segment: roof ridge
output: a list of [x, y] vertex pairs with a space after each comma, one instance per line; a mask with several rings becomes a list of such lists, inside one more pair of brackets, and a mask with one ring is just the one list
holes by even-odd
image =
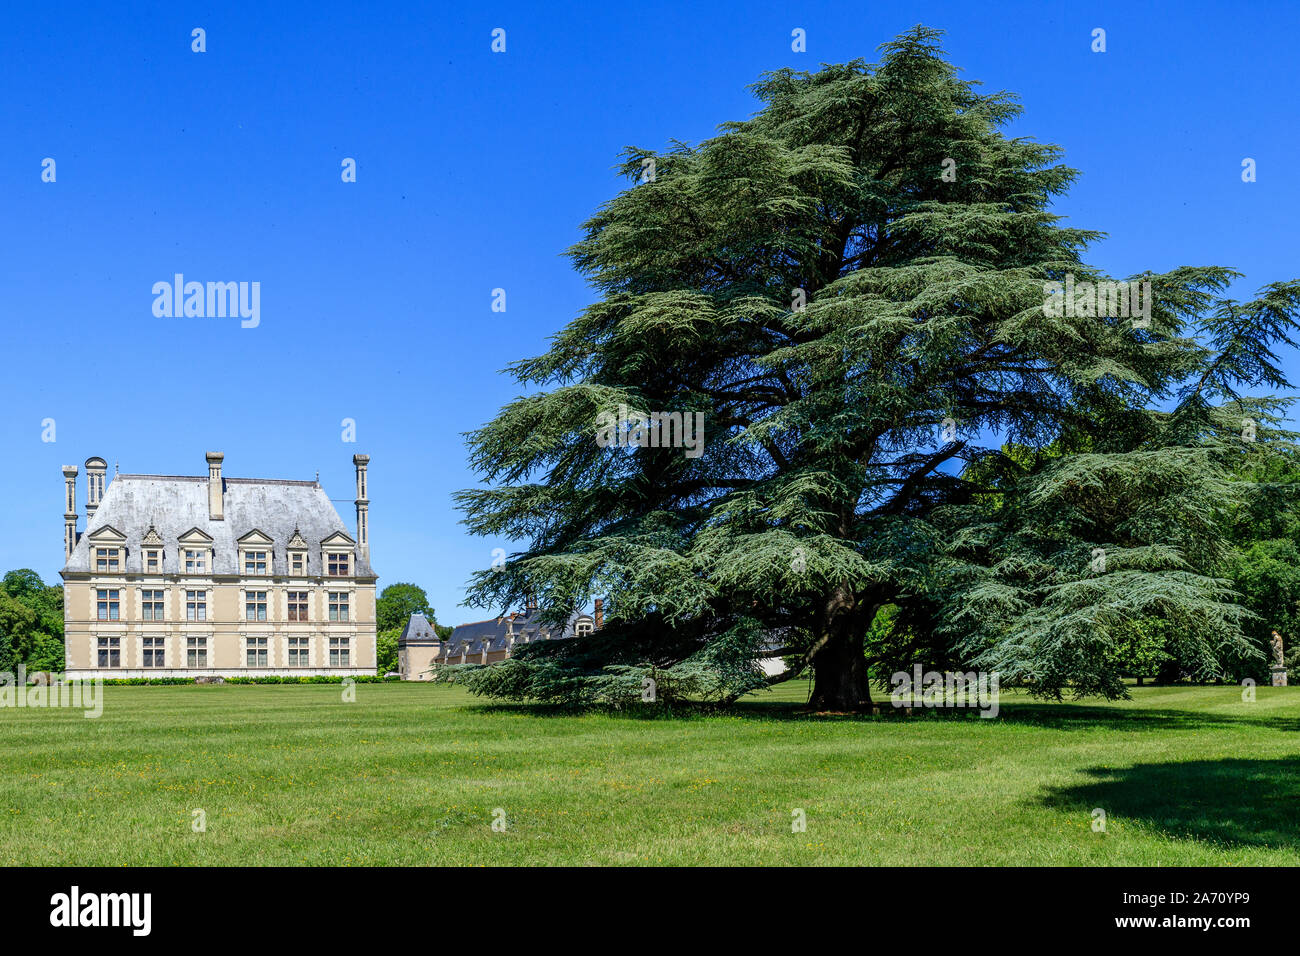
[[[243, 484], [269, 484], [313, 487], [317, 486], [317, 482], [313, 480], [227, 477], [223, 479], [228, 483]], [[135, 474], [121, 474], [115, 477], [119, 479], [171, 480], [198, 482], [207, 482], [209, 478], [202, 476], [161, 475]]]

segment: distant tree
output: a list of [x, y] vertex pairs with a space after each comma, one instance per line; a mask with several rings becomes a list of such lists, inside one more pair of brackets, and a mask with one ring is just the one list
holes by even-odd
[[378, 631], [376, 642], [377, 664], [377, 673], [381, 675], [398, 669], [398, 644], [401, 632], [399, 628]]
[[0, 629], [0, 673], [11, 674], [16, 674], [20, 660], [13, 647], [9, 634]]
[[1287, 538], [1261, 540], [1233, 553], [1226, 562], [1227, 575], [1236, 591], [1241, 595], [1241, 603], [1254, 614], [1245, 624], [1246, 633], [1251, 642], [1264, 656], [1245, 661], [1230, 671], [1233, 678], [1251, 677], [1261, 682], [1267, 679], [1272, 658], [1270, 647], [1271, 632], [1275, 630], [1282, 635], [1288, 651], [1291, 645], [1300, 641], [1300, 548], [1295, 540]]
[[38, 633], [25, 664], [28, 674], [40, 671], [62, 673], [65, 668], [64, 644], [62, 640], [52, 635], [45, 633]]
[[37, 595], [46, 590], [46, 586], [36, 572], [30, 569], [16, 569], [6, 573], [0, 581], [0, 586], [13, 597], [20, 598]]
[[0, 668], [12, 673], [18, 664], [27, 662], [36, 646], [40, 632], [38, 626], [39, 616], [33, 609], [0, 587], [0, 638], [3, 642], [0, 653], [6, 656], [8, 666]]
[[1120, 672], [1134, 676], [1140, 686], [1146, 679], [1156, 677], [1167, 662], [1173, 660], [1168, 622], [1158, 618], [1150, 617], [1127, 622], [1116, 627], [1115, 666]]
[[422, 613], [433, 623], [434, 611], [430, 606], [425, 591], [417, 585], [409, 583], [395, 583], [384, 588], [377, 600], [377, 626], [380, 631], [397, 629], [400, 633], [413, 613]]
[[6, 573], [0, 581], [0, 659], [8, 660], [8, 665], [0, 664], [0, 670], [14, 671], [20, 662], [30, 671], [62, 671], [64, 667], [63, 618], [63, 597], [62, 586], [46, 586], [37, 573], [29, 569], [18, 569]]

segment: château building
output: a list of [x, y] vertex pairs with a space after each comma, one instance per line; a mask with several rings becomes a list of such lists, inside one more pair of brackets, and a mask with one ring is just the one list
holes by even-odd
[[318, 481], [224, 478], [222, 453], [207, 453], [207, 477], [121, 474], [105, 486], [106, 464], [102, 457], [86, 460], [86, 531], [77, 532], [76, 491], [78, 468], [65, 465], [65, 565], [62, 569], [67, 677], [338, 675], [374, 674], [376, 663], [376, 576], [369, 561], [367, 455], [353, 455], [356, 474], [356, 537], [351, 536]]
[[398, 641], [399, 674], [402, 680], [431, 680], [439, 667], [464, 664], [493, 664], [510, 658], [517, 646], [541, 640], [561, 640], [590, 634], [603, 625], [603, 598], [595, 600], [595, 612], [593, 616], [575, 610], [561, 627], [544, 623], [536, 603], [530, 599], [524, 611], [510, 613], [496, 618], [457, 626], [446, 640], [441, 639], [425, 616], [417, 613], [411, 616]]

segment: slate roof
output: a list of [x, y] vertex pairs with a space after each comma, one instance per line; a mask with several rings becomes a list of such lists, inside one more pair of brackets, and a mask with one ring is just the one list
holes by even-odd
[[447, 642], [446, 657], [459, 657], [463, 649], [466, 655], [472, 656], [483, 652], [485, 644], [489, 652], [506, 650], [509, 646], [508, 635], [512, 620], [516, 644], [543, 639], [565, 639], [574, 637], [577, 621], [584, 616], [581, 612], [574, 612], [562, 627], [547, 626], [540, 621], [541, 612], [538, 608], [487, 620], [459, 625], [454, 630]]
[[[64, 572], [87, 572], [91, 569], [90, 534], [109, 526], [127, 536], [125, 572], [142, 572], [142, 540], [152, 525], [164, 541], [163, 573], [180, 572], [178, 538], [195, 528], [213, 538], [213, 574], [238, 574], [238, 539], [256, 529], [273, 539], [272, 574], [284, 574], [288, 571], [285, 547], [296, 529], [308, 545], [308, 574], [322, 574], [320, 541], [339, 531], [355, 539], [318, 483], [311, 481], [224, 478], [223, 520], [210, 520], [207, 477], [119, 475], [108, 484], [98, 507], [65, 566]], [[356, 577], [367, 577], [375, 573], [353, 548]]]
[[440, 640], [436, 631], [425, 615], [418, 613], [413, 613], [404, 628], [398, 642], [399, 647], [405, 646], [409, 644], [436, 643]]

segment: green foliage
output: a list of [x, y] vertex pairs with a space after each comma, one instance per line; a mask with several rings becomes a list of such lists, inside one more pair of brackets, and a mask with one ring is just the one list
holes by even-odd
[[1158, 618], [1143, 618], [1125, 622], [1116, 628], [1116, 640], [1114, 667], [1119, 671], [1142, 679], [1155, 677], [1166, 663], [1175, 660], [1169, 649], [1175, 645], [1171, 632], [1173, 628], [1169, 622]]
[[1276, 630], [1283, 636], [1288, 648], [1300, 640], [1300, 551], [1295, 540], [1287, 538], [1256, 541], [1230, 555], [1225, 563], [1225, 573], [1240, 596], [1242, 605], [1254, 614], [1245, 627], [1247, 636], [1260, 655], [1245, 662], [1233, 670], [1234, 679], [1250, 677], [1262, 683], [1267, 681], [1272, 657], [1270, 646], [1271, 632]]
[[380, 631], [396, 630], [400, 632], [406, 625], [411, 615], [415, 613], [423, 614], [432, 622], [434, 618], [434, 612], [423, 589], [412, 583], [395, 583], [384, 588], [378, 597], [376, 603], [376, 612], [377, 626]]
[[107, 686], [164, 686], [191, 685], [195, 683], [194, 678], [178, 677], [163, 677], [102, 678], [100, 682]]
[[401, 628], [382, 630], [377, 633], [376, 643], [377, 665], [376, 669], [378, 674], [382, 675], [388, 672], [397, 670], [399, 649], [398, 644], [401, 633]]
[[28, 673], [42, 672], [63, 673], [65, 666], [65, 649], [63, 641], [58, 637], [44, 633], [38, 633], [36, 637], [29, 656], [25, 664]]
[[263, 675], [261, 676], [237, 676], [225, 678], [223, 683], [237, 685], [322, 684], [341, 684], [348, 680], [354, 683], [379, 683], [397, 681], [397, 677], [387, 678], [375, 675], [357, 675], [348, 677], [329, 675]]
[[35, 572], [27, 568], [7, 572], [0, 582], [0, 671], [15, 672], [21, 663], [28, 672], [43, 671], [63, 672], [64, 663], [62, 588], [58, 586], [46, 586]]
[[728, 630], [705, 641], [696, 652], [679, 661], [661, 666], [646, 658], [630, 664], [638, 655], [630, 647], [633, 641], [618, 641], [622, 646], [617, 652], [607, 646], [610, 639], [606, 633], [564, 642], [546, 642], [518, 647], [514, 657], [490, 666], [460, 665], [440, 669], [439, 681], [462, 684], [474, 694], [513, 700], [580, 705], [602, 704], [631, 705], [641, 702], [668, 704], [683, 702], [729, 702], [767, 684], [756, 661], [764, 635], [756, 621], [744, 620]]
[[[1056, 147], [1003, 133], [1020, 108], [1008, 93], [985, 93], [944, 59], [937, 31], [919, 26], [883, 46], [881, 59], [766, 74], [754, 88], [762, 109], [700, 144], [625, 151], [623, 171], [636, 184], [597, 210], [570, 257], [601, 297], [558, 334], [547, 354], [514, 364], [512, 373], [528, 392], [469, 437], [471, 461], [488, 486], [457, 495], [471, 532], [526, 542], [503, 566], [475, 575], [469, 598], [482, 606], [507, 607], [534, 593], [554, 617], [608, 594], [606, 639], [521, 658], [498, 675], [471, 678], [480, 692], [531, 699], [591, 699], [607, 667], [674, 667], [692, 659], [716, 637], [752, 619], [815, 675], [813, 705], [839, 711], [869, 699], [867, 652], [878, 669], [914, 659], [980, 667], [1054, 698], [1064, 693], [1124, 696], [1121, 669], [1154, 653], [1132, 622], [1167, 621], [1171, 659], [1192, 676], [1215, 677], [1259, 655], [1245, 631], [1251, 618], [1219, 571], [1226, 558], [1225, 519], [1255, 506], [1256, 484], [1231, 479], [1242, 467], [1265, 467], [1293, 438], [1279, 426], [1289, 402], [1266, 393], [1287, 387], [1274, 348], [1292, 344], [1300, 282], [1270, 283], [1246, 303], [1222, 295], [1238, 273], [1208, 265], [1117, 278], [1150, 284], [1148, 326], [1112, 307], [1099, 316], [1048, 313], [1047, 283], [1115, 281], [1082, 257], [1096, 233], [1064, 226], [1049, 208], [1075, 177]], [[601, 417], [618, 408], [704, 413], [704, 453], [692, 458], [676, 447], [606, 447], [594, 440]], [[879, 608], [897, 606], [897, 626], [865, 648]], [[655, 160], [655, 178], [641, 183], [644, 158]], [[955, 159], [956, 181], [940, 174]]]

